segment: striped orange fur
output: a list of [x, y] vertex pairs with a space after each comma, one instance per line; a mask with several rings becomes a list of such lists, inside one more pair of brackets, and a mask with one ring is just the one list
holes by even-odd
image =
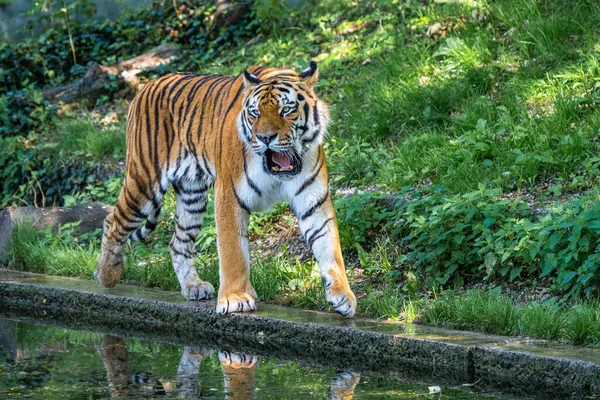
[[327, 168], [323, 144], [329, 120], [327, 108], [312, 90], [318, 75], [316, 63], [311, 62], [310, 67], [299, 74], [291, 70], [260, 67], [253, 67], [236, 77], [183, 73], [167, 75], [148, 84], [131, 104], [128, 117], [126, 175], [115, 210], [105, 221], [101, 254], [95, 275], [97, 281], [108, 288], [114, 286], [121, 277], [123, 265], [123, 246], [128, 238], [144, 241], [156, 225], [165, 193], [173, 186], [177, 199], [176, 228], [170, 246], [173, 263], [184, 296], [192, 301], [213, 297], [214, 290], [211, 284], [200, 279], [193, 265], [194, 246], [206, 209], [208, 189], [214, 185], [220, 276], [217, 311], [221, 313], [256, 310], [256, 295], [249, 278], [248, 221], [251, 212], [265, 210], [280, 200], [287, 200], [298, 217], [300, 230], [319, 263], [327, 299], [341, 315], [352, 317], [356, 310], [356, 299], [347, 282], [334, 211], [329, 193]]

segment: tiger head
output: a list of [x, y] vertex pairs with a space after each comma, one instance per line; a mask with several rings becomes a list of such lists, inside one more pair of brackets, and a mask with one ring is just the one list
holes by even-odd
[[238, 130], [243, 141], [250, 146], [255, 154], [262, 158], [262, 162], [265, 172], [281, 179], [289, 179], [298, 174], [302, 169], [304, 161], [315, 155], [316, 150], [323, 142], [329, 120], [328, 108], [316, 97], [313, 88], [318, 79], [317, 64], [313, 60], [308, 68], [299, 74], [292, 71], [283, 70], [262, 80], [254, 74], [244, 71], [244, 97], [242, 110], [238, 118]]

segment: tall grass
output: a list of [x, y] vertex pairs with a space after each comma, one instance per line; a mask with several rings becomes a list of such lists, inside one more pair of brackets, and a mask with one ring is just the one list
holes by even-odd
[[430, 302], [418, 303], [424, 323], [434, 326], [458, 329], [479, 331], [492, 334], [498, 334], [514, 336], [526, 336], [536, 338], [554, 340], [567, 340], [576, 345], [591, 345], [600, 346], [600, 304], [594, 301], [580, 302], [573, 305], [562, 305], [552, 301], [542, 303], [536, 302], [520, 303], [506, 296], [493, 294], [478, 290], [472, 290], [464, 294], [439, 297]]
[[113, 158], [124, 160], [125, 156], [126, 142], [125, 128], [124, 123], [115, 124], [103, 127], [100, 123], [85, 119], [68, 119], [60, 122], [56, 128], [59, 145], [60, 150], [71, 154], [80, 152], [91, 157], [95, 160], [102, 160], [108, 158]]

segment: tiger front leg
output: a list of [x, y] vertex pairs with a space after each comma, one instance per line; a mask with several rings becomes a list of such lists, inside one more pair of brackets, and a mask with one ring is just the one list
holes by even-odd
[[201, 280], [194, 265], [195, 242], [201, 228], [208, 199], [208, 184], [203, 181], [182, 181], [174, 185], [177, 200], [176, 213], [176, 226], [174, 235], [170, 243], [170, 251], [174, 268], [181, 288], [182, 295], [188, 300], [200, 300], [213, 298], [214, 289], [211, 283]]
[[218, 182], [215, 186], [215, 201], [217, 236], [220, 270], [220, 284], [216, 312], [223, 314], [233, 312], [246, 312], [256, 310], [256, 293], [249, 280], [249, 260], [248, 227], [250, 212], [248, 208], [239, 197], [232, 181], [230, 182]]
[[321, 185], [320, 190], [315, 190], [310, 194], [302, 196], [296, 196], [293, 206], [298, 218], [301, 232], [305, 240], [318, 262], [327, 300], [333, 307], [335, 311], [348, 318], [354, 317], [357, 306], [356, 298], [349, 285], [341, 251], [339, 236], [335, 214], [327, 185]]
[[105, 287], [111, 288], [115, 286], [120, 279], [122, 275], [124, 259], [123, 250], [123, 244], [127, 237], [119, 234], [118, 230], [114, 226], [114, 213], [108, 216], [104, 222], [103, 232], [101, 244], [101, 253], [94, 274], [94, 278], [96, 282]]

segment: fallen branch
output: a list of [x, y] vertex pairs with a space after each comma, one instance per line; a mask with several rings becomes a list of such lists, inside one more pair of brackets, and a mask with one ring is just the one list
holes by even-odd
[[126, 88], [131, 88], [137, 90], [139, 83], [138, 75], [145, 70], [153, 68], [170, 63], [174, 58], [178, 56], [178, 51], [176, 46], [166, 44], [158, 46], [147, 52], [141, 55], [112, 66], [104, 66], [98, 63], [94, 62], [90, 64], [86, 73], [81, 79], [68, 85], [47, 89], [43, 91], [44, 97], [54, 103], [72, 103], [82, 100], [86, 100], [93, 103], [100, 97], [108, 93], [108, 85], [112, 80], [117, 79], [118, 84], [122, 85]]

